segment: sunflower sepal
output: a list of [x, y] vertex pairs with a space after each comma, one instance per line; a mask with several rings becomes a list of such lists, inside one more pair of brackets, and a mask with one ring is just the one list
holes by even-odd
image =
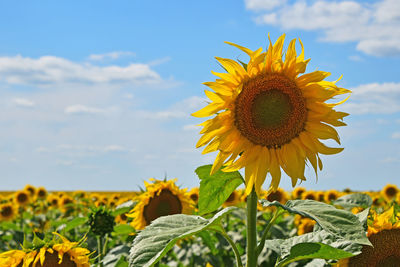
[[[138, 233], [137, 237], [134, 240], [129, 257], [129, 267], [148, 267], [153, 266], [180, 240], [207, 230], [213, 230], [222, 231], [221, 221], [223, 217], [237, 208], [235, 207], [229, 207], [220, 211], [210, 219], [206, 219], [200, 216], [192, 215], [178, 214], [166, 216], [163, 216], [155, 220], [148, 226]], [[157, 239], [157, 243], [153, 241]]]

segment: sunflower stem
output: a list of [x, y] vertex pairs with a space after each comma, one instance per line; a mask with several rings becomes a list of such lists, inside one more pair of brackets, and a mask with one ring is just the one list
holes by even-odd
[[103, 257], [102, 252], [102, 236], [98, 235], [97, 237], [98, 253], [98, 265], [99, 267], [103, 267], [102, 258]]
[[215, 230], [218, 232], [225, 237], [225, 238], [229, 243], [233, 249], [235, 254], [236, 259], [237, 267], [243, 267], [242, 260], [241, 262], [240, 254], [235, 243], [234, 242], [227, 234], [223, 229], [221, 226], [222, 230]]
[[278, 217], [284, 212], [279, 209], [281, 208], [278, 207], [273, 216], [269, 222], [263, 234], [259, 244], [257, 248], [257, 256], [259, 255], [264, 247], [266, 238], [269, 231], [272, 226], [275, 222]]
[[254, 186], [250, 194], [247, 198], [247, 262], [246, 267], [257, 267], [257, 231], [256, 227], [257, 215], [257, 201], [258, 203], [257, 195], [255, 191]]

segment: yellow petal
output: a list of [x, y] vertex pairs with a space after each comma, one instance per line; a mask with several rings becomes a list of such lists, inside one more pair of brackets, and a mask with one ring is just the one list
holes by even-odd
[[213, 115], [220, 110], [223, 109], [223, 105], [219, 103], [210, 103], [210, 104], [198, 111], [191, 114], [192, 116], [197, 117], [207, 117]]
[[226, 43], [237, 48], [241, 50], [250, 56], [253, 54], [253, 51], [247, 48], [236, 44], [231, 42], [225, 41], [225, 43]]
[[216, 173], [221, 167], [223, 164], [223, 163], [231, 153], [228, 152], [228, 153], [220, 151], [215, 160], [211, 170], [210, 175], [212, 175]]

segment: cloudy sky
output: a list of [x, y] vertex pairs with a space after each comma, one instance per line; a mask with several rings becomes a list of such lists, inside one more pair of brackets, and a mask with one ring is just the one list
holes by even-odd
[[[306, 58], [312, 58], [307, 71], [322, 70], [333, 73], [327, 80], [335, 80], [344, 74], [339, 86], [354, 90], [351, 98], [337, 109], [351, 113], [344, 121], [349, 125], [339, 130], [345, 151], [337, 155], [323, 157], [324, 167], [317, 183], [310, 170], [308, 180], [301, 185], [311, 189], [350, 188], [358, 190], [378, 190], [388, 183], [400, 183], [400, 0], [365, 1], [247, 0], [160, 1], [48, 1], [0, 2], [0, 190], [13, 190], [21, 188], [28, 183], [38, 186], [42, 185], [51, 190], [137, 190], [147, 178], [178, 178], [178, 183], [186, 187], [199, 185], [193, 170], [198, 166], [212, 163], [215, 154], [201, 155], [201, 150], [195, 149], [199, 128], [195, 125], [202, 121], [189, 115], [205, 105], [203, 82], [214, 80], [210, 70], [222, 71], [214, 57], [218, 56], [246, 61], [246, 56], [238, 50], [225, 44], [224, 41], [231, 41], [253, 49], [267, 46], [267, 33], [274, 41], [283, 33], [287, 33], [287, 39], [300, 38], [304, 44]], [[284, 177], [281, 184], [286, 190], [291, 188], [289, 178]]]

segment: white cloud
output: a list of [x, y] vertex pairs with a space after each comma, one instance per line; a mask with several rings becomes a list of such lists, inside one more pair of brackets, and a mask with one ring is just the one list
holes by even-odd
[[400, 132], [395, 132], [392, 134], [392, 138], [395, 139], [400, 139]]
[[400, 83], [373, 83], [369, 84], [365, 84], [351, 89], [353, 91], [352, 95], [348, 101], [344, 104], [342, 109], [353, 114], [392, 114], [400, 111]]
[[120, 145], [113, 144], [109, 145], [83, 145], [65, 144], [61, 144], [54, 147], [43, 147], [43, 146], [36, 148], [35, 152], [42, 153], [66, 153], [69, 155], [79, 155], [83, 156], [94, 155], [102, 153], [126, 152], [132, 152], [136, 150]]
[[122, 57], [126, 57], [128, 56], [130, 57], [135, 56], [135, 53], [127, 51], [116, 51], [112, 52], [103, 54], [91, 54], [89, 57], [90, 60], [97, 61], [101, 61], [107, 59], [115, 60]]
[[256, 11], [261, 10], [270, 10], [282, 5], [285, 4], [286, 0], [245, 0], [245, 5], [247, 9]]
[[363, 61], [363, 58], [357, 55], [353, 55], [349, 56], [349, 58], [350, 60], [359, 62]]
[[192, 113], [200, 109], [206, 105], [206, 100], [203, 98], [197, 96], [193, 96], [176, 103], [167, 109], [160, 111], [152, 111], [144, 110], [135, 112], [139, 117], [147, 119], [175, 119], [190, 118], [191, 114]]
[[18, 106], [23, 107], [31, 108], [35, 106], [35, 103], [32, 101], [28, 99], [24, 98], [14, 98], [13, 101], [14, 104]]
[[65, 108], [64, 111], [65, 114], [104, 114], [108, 113], [113, 109], [102, 109], [98, 108], [90, 107], [83, 105], [77, 104], [79, 105], [72, 105]]
[[[385, 56], [400, 55], [400, 1], [396, 0], [386, 0], [378, 1], [372, 4], [363, 2], [359, 3], [354, 1], [339, 1], [331, 2], [321, 0], [310, 2], [302, 0], [298, 0], [293, 3], [280, 6], [274, 6], [269, 12], [256, 16], [255, 21], [260, 24], [276, 25], [286, 30], [299, 29], [313, 31], [322, 31], [321, 40], [335, 42], [357, 42], [356, 49], [370, 55], [381, 56]], [[261, 4], [253, 4], [252, 11], [266, 10]], [[254, 2], [245, 0], [247, 8], [247, 2]], [[253, 1], [257, 3], [262, 1]]]
[[199, 126], [195, 124], [187, 124], [189, 125], [184, 125], [183, 128], [184, 131], [196, 131], [200, 130], [200, 126]]
[[73, 62], [64, 58], [52, 56], [44, 56], [37, 59], [19, 56], [11, 57], [0, 57], [0, 80], [10, 84], [18, 84], [44, 86], [50, 86], [70, 84], [111, 84], [115, 83], [119, 84], [123, 83], [136, 84], [159, 84], [162, 80], [159, 74], [152, 70], [148, 64], [134, 63], [124, 67], [115, 65], [103, 66], [98, 66], [88, 63], [81, 63]]

